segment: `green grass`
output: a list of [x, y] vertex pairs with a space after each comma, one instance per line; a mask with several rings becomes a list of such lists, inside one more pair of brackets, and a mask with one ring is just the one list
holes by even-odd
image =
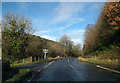
[[30, 71], [30, 69], [20, 69], [18, 73], [11, 78], [9, 79], [2, 83], [17, 83], [18, 82], [27, 75]]

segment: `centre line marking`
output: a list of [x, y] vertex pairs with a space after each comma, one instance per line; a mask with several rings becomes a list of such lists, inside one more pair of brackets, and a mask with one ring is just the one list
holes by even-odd
[[68, 62], [69, 64], [69, 60], [68, 58]]
[[74, 69], [75, 69], [70, 63], [69, 65]]
[[69, 64], [71, 68], [72, 66], [72, 69], [78, 71], [76, 72], [80, 72], [78, 70], [74, 68], [71, 64]]

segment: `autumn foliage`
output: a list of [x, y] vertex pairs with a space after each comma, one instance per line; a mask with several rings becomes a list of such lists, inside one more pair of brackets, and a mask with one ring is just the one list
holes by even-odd
[[[120, 23], [120, 1], [118, 2], [106, 2], [104, 7], [103, 7], [102, 11], [95, 24], [91, 24], [93, 25], [91, 27], [89, 23], [87, 27], [86, 28], [85, 37], [83, 50], [83, 54], [84, 56], [87, 55], [93, 55], [91, 56], [97, 55], [97, 56], [101, 54], [102, 53], [106, 54], [105, 53], [109, 52], [109, 50], [113, 50], [110, 52], [113, 52], [112, 58], [118, 57], [119, 56], [118, 53], [120, 50]], [[106, 56], [109, 57], [109, 55]]]
[[107, 20], [110, 25], [114, 26], [114, 29], [120, 29], [120, 1], [118, 2], [107, 2], [105, 7], [104, 8], [105, 15], [107, 16], [108, 20]]

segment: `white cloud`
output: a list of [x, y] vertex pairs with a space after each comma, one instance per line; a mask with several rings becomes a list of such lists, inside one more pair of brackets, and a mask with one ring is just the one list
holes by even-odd
[[84, 42], [82, 38], [80, 39], [70, 39], [75, 42], [73, 43], [76, 45], [79, 43], [83, 49]]
[[83, 43], [82, 39], [72, 39], [71, 38], [72, 42], [73, 40], [75, 45], [79, 43], [82, 44], [83, 44]]
[[39, 35], [45, 33], [49, 33], [49, 31], [37, 31], [39, 32], [35, 32], [34, 35]]
[[79, 22], [86, 20], [82, 18], [77, 18], [77, 21], [81, 21]]
[[35, 35], [39, 35], [39, 36], [45, 33], [49, 33], [51, 31], [47, 31], [43, 30], [45, 31], [38, 31], [33, 34]]
[[99, 11], [100, 12], [104, 6], [106, 4], [104, 3], [96, 3], [96, 4], [89, 6], [89, 9], [94, 11], [95, 10]]
[[[76, 20], [77, 20], [77, 16], [80, 11], [82, 11], [82, 10], [84, 6], [84, 4], [78, 3], [60, 3], [60, 4], [56, 9], [55, 7], [55, 12], [53, 12], [57, 15], [53, 18], [52, 23], [56, 23], [63, 22], [64, 21], [65, 22], [69, 21], [73, 20], [71, 21]], [[82, 21], [82, 20], [81, 19], [81, 21]]]
[[59, 30], [63, 30], [68, 28], [73, 25], [79, 22], [84, 21], [84, 19], [82, 18], [77, 18], [76, 21], [71, 22], [64, 26], [59, 28]]
[[59, 28], [59, 30], [63, 30], [68, 28], [69, 27], [75, 23], [70, 23], [64, 26]]
[[43, 35], [40, 37], [47, 39], [55, 41], [57, 40], [57, 38], [49, 35]]
[[74, 31], [68, 34], [71, 38], [71, 40], [75, 43], [73, 44], [77, 44], [80, 43], [83, 47], [84, 39], [84, 34], [85, 30], [81, 29], [81, 30]]
[[83, 29], [79, 29], [81, 30], [75, 30], [68, 32], [70, 33], [64, 33], [66, 34], [72, 38], [77, 39], [81, 37], [81, 36], [85, 36], [84, 35], [85, 30]]
[[57, 39], [57, 37], [55, 37], [48, 35], [44, 35], [45, 33], [49, 33], [51, 31], [44, 30], [43, 31], [39, 31], [34, 33], [34, 35], [39, 36], [46, 39], [56, 41]]
[[74, 44], [78, 44], [79, 42], [83, 47], [84, 41], [84, 34], [85, 30], [83, 29], [79, 29], [81, 30], [75, 30], [71, 31], [68, 33], [61, 33], [61, 35], [66, 34], [69, 36], [74, 43]]

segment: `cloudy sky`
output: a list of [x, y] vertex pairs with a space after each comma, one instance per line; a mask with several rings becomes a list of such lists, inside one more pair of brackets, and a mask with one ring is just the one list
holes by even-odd
[[79, 43], [83, 45], [84, 41], [84, 37], [85, 27], [89, 24], [94, 24], [97, 19], [97, 18], [100, 14], [101, 10], [105, 3], [103, 2], [3, 2], [2, 5], [2, 15], [4, 16], [5, 13], [10, 12], [18, 13], [18, 14], [23, 16], [28, 17], [32, 20], [33, 24], [33, 28], [35, 29], [34, 35], [37, 35], [47, 39], [53, 40], [55, 41], [59, 39], [63, 34], [67, 34], [71, 39], [74, 43], [75, 44]]

